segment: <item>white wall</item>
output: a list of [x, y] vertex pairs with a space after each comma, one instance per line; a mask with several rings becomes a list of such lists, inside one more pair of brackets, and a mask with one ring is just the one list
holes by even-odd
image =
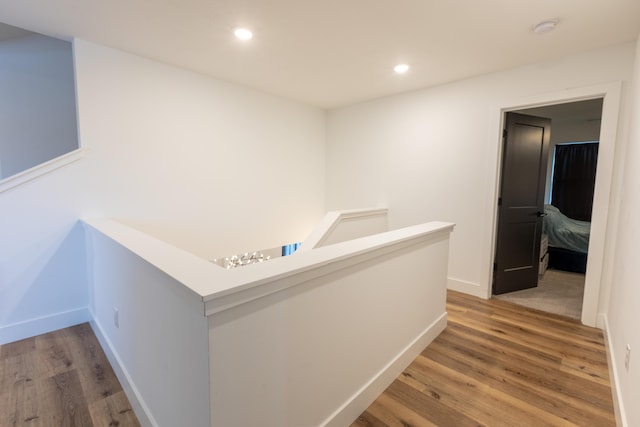
[[[610, 339], [613, 365], [617, 377], [620, 395], [626, 415], [623, 426], [640, 426], [640, 408], [637, 404], [640, 400], [640, 335], [637, 328], [640, 323], [640, 312], [638, 308], [640, 301], [640, 287], [638, 283], [640, 276], [640, 265], [638, 261], [640, 254], [640, 224], [637, 219], [640, 211], [640, 159], [640, 37], [636, 47], [636, 58], [634, 70], [634, 89], [632, 93], [632, 111], [625, 157], [624, 173], [622, 183], [618, 234], [615, 246], [613, 276], [608, 313], [608, 334]], [[626, 344], [631, 346], [631, 358], [628, 372], [624, 366]]]
[[486, 295], [489, 285], [494, 214], [494, 196], [497, 183], [499, 147], [499, 135], [494, 125], [499, 121], [502, 108], [518, 105], [527, 106], [527, 100], [539, 95], [614, 81], [629, 82], [634, 54], [633, 44], [627, 44], [506, 71], [330, 111], [327, 118], [327, 209], [382, 205], [389, 207], [389, 229], [430, 220], [451, 221], [457, 223], [456, 232], [452, 235], [449, 268], [450, 285], [467, 289], [479, 295]]
[[[77, 200], [76, 185], [64, 178], [72, 169], [0, 194], [0, 305], [0, 343], [16, 340], [51, 328], [53, 314], [57, 328], [88, 320], [86, 274], [83, 230], [75, 222], [76, 207], [68, 203], [69, 199]], [[78, 144], [72, 52], [70, 43], [43, 36], [35, 35], [0, 42], [0, 161], [4, 178], [77, 148]]]
[[[79, 217], [106, 216], [116, 218], [198, 255], [209, 258], [303, 240], [324, 213], [324, 137], [325, 115], [321, 110], [247, 89], [87, 42], [78, 40], [75, 46], [79, 123], [81, 144], [86, 151], [84, 159], [0, 194], [0, 342], [5, 342], [86, 320], [88, 300], [83, 234], [74, 228]], [[39, 328], [30, 328], [32, 320], [44, 317]]]
[[388, 211], [384, 208], [372, 208], [370, 209], [364, 209], [345, 211], [336, 211], [328, 212], [324, 217], [317, 225], [309, 236], [303, 241], [301, 246], [295, 253], [305, 252], [312, 249], [330, 245], [358, 238], [388, 231], [387, 216]]
[[78, 148], [73, 59], [71, 43], [39, 35], [33, 35], [0, 42], [0, 124], [0, 179], [13, 175]]
[[[213, 302], [216, 312], [208, 311], [212, 426], [261, 426], [268, 427], [347, 426], [353, 422], [446, 326], [446, 283], [449, 234], [454, 224], [428, 224], [392, 231], [311, 250], [292, 256], [230, 272], [235, 273], [253, 271], [272, 269], [291, 264], [290, 271], [259, 279], [260, 286], [242, 287], [234, 294], [228, 294]], [[257, 297], [251, 294], [256, 290], [264, 293]]]
[[76, 45], [81, 137], [83, 145], [90, 150], [88, 164], [93, 164], [100, 179], [92, 183], [91, 192], [99, 195], [98, 213], [117, 218], [144, 231], [203, 257], [210, 258], [302, 240], [324, 213], [324, 111], [259, 93], [200, 75], [80, 41]]
[[[207, 320], [204, 314], [204, 304], [201, 297], [133, 252], [95, 229], [87, 225], [88, 258], [91, 287], [91, 310], [94, 328], [120, 377], [135, 412], [143, 425], [170, 426], [209, 426], [209, 401]], [[118, 309], [119, 326], [114, 324], [114, 308]]]

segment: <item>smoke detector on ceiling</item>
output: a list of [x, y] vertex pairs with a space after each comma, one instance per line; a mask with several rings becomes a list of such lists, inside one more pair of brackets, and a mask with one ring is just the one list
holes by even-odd
[[558, 19], [553, 19], [549, 20], [541, 21], [533, 27], [532, 31], [537, 34], [544, 34], [550, 32], [555, 29], [558, 23]]

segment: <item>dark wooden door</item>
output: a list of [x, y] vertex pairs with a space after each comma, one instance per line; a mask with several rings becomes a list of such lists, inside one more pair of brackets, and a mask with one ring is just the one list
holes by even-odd
[[504, 136], [501, 184], [498, 213], [498, 227], [494, 271], [493, 293], [498, 294], [536, 287], [538, 282], [539, 263], [547, 163], [551, 121], [548, 119], [507, 112]]

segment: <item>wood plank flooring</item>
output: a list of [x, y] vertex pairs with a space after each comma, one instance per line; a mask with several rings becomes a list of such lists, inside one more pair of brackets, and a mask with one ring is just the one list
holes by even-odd
[[448, 326], [363, 414], [353, 423], [352, 427], [417, 426], [599, 426], [615, 426], [615, 421], [604, 341], [600, 330], [584, 326], [575, 320], [522, 307], [494, 299], [487, 301], [449, 290], [447, 300]]
[[[495, 299], [487, 301], [449, 290], [447, 303], [448, 327], [352, 425], [353, 427], [498, 426], [615, 426], [606, 356], [601, 331], [583, 326], [571, 319], [526, 308]], [[36, 337], [0, 346], [0, 427], [11, 426], [140, 426], [113, 371], [89, 325], [83, 324]]]
[[80, 427], [103, 426], [115, 426], [124, 427], [140, 425], [127, 398], [89, 324], [80, 325], [0, 346], [0, 427], [17, 426], [41, 427], [76, 426]]

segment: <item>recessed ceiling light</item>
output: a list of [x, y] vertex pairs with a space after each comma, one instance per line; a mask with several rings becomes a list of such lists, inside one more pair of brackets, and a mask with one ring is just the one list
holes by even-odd
[[409, 65], [405, 64], [399, 64], [394, 67], [394, 71], [398, 74], [402, 74], [406, 73], [409, 69], [410, 68]]
[[547, 20], [540, 22], [533, 27], [532, 31], [537, 34], [544, 34], [549, 32], [555, 29], [558, 23], [558, 20], [552, 19], [554, 20]]
[[253, 34], [249, 29], [245, 28], [239, 28], [241, 27], [234, 29], [234, 34], [238, 39], [243, 40], [250, 40], [253, 36]]

